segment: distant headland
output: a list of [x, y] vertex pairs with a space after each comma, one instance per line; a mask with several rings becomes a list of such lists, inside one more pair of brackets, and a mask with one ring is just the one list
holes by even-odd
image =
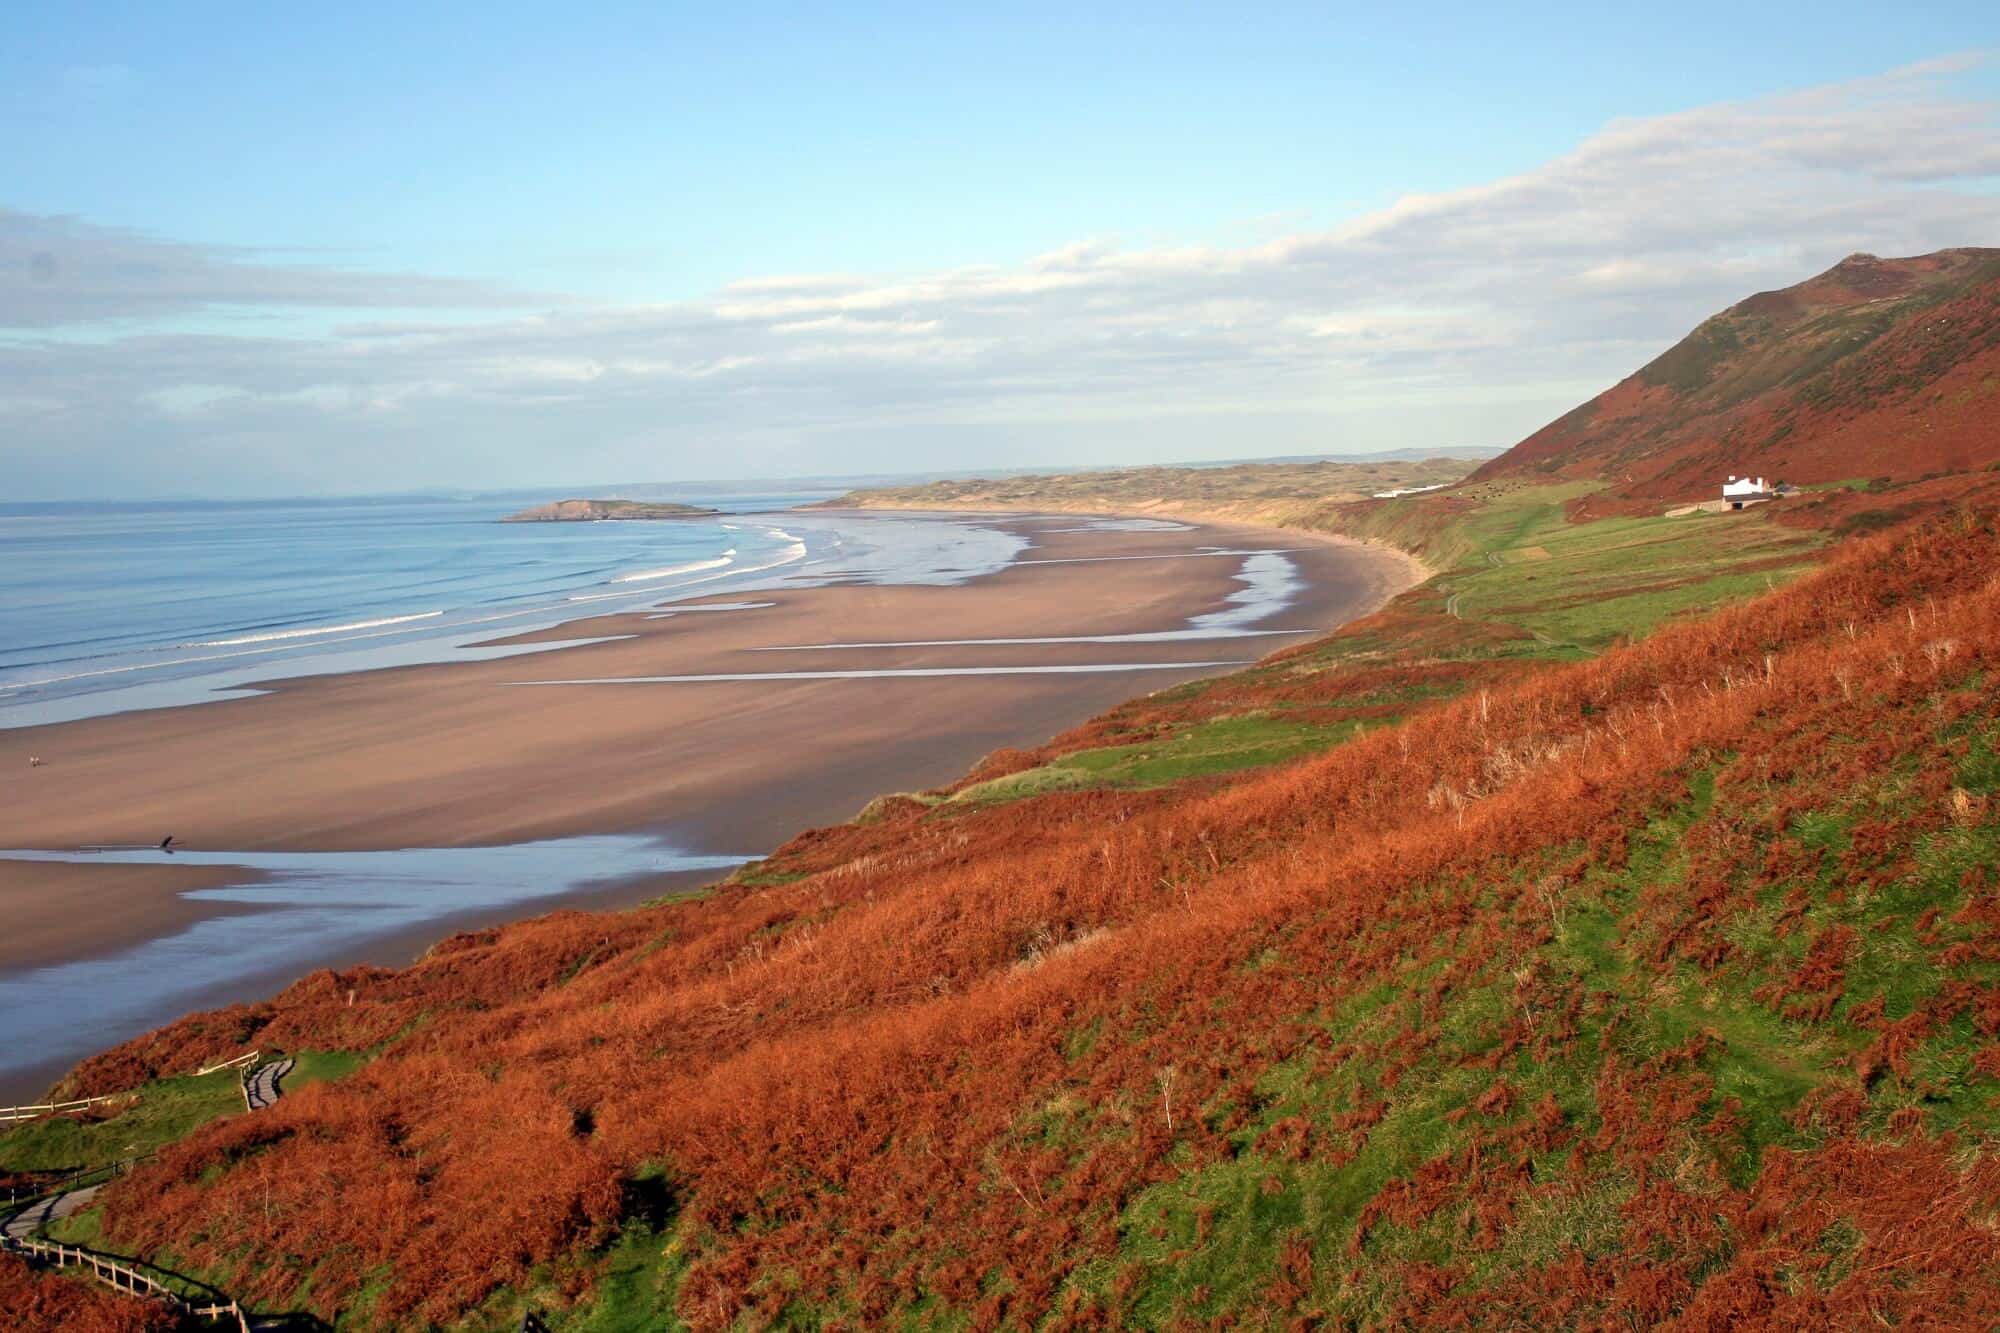
[[716, 509], [668, 502], [645, 502], [617, 499], [578, 499], [572, 498], [530, 508], [506, 517], [502, 522], [578, 522], [608, 520], [658, 520], [709, 516], [722, 512]]

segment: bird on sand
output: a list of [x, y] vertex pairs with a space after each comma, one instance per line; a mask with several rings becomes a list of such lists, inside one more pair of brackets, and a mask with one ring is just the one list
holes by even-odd
[[160, 841], [159, 845], [159, 849], [171, 853], [172, 849], [171, 845], [174, 841], [174, 836], [169, 834]]

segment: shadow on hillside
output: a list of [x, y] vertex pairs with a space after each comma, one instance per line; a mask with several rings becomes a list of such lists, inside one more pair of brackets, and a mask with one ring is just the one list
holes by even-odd
[[334, 1326], [309, 1312], [298, 1312], [286, 1314], [249, 1316], [249, 1327], [259, 1333], [331, 1333]]

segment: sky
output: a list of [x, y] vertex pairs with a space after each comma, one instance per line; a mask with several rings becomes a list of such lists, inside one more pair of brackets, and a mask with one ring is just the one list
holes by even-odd
[[1621, 6], [1006, 6], [569, 5], [224, 7], [28, 4], [0, 46], [0, 500], [313, 494], [1120, 463], [1511, 443], [1655, 356], [1705, 316], [1755, 291], [1801, 280], [1848, 255], [2000, 244], [2000, 23], [1987, 4], [1684, 5], [1638, 15]]

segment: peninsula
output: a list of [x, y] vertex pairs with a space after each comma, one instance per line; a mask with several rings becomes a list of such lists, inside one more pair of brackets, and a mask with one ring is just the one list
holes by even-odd
[[646, 502], [618, 499], [583, 499], [571, 498], [530, 508], [506, 517], [502, 522], [582, 522], [608, 520], [659, 520], [710, 516], [722, 512], [717, 509], [669, 502]]

